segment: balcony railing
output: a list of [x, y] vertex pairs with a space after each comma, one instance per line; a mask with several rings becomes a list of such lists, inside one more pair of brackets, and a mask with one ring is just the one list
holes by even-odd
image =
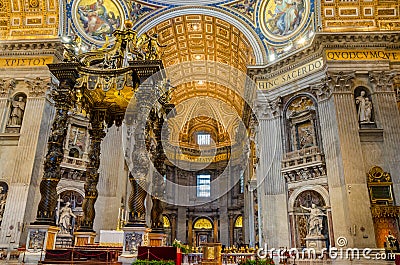
[[326, 175], [326, 171], [324, 155], [321, 151], [317, 145], [312, 147], [306, 148], [287, 153], [284, 156], [282, 163], [282, 173], [285, 178], [288, 182], [292, 182], [299, 181], [317, 178]]

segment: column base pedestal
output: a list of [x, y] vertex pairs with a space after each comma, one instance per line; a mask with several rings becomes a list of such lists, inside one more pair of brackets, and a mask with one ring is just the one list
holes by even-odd
[[166, 239], [167, 235], [164, 233], [155, 233], [151, 232], [148, 234], [149, 242], [149, 246], [165, 246], [166, 244]]
[[27, 250], [31, 251], [32, 252], [37, 252], [41, 250], [52, 249], [56, 248], [55, 247], [57, 233], [59, 232], [60, 228], [56, 226], [48, 225], [44, 225], [32, 224], [28, 226], [28, 235], [26, 245]]
[[305, 239], [306, 243], [306, 247], [312, 249], [313, 249], [316, 251], [320, 251], [324, 248], [326, 248], [326, 238], [323, 236], [307, 236]]
[[124, 232], [123, 251], [121, 255], [119, 256], [118, 261], [123, 263], [125, 265], [131, 264], [138, 259], [141, 259], [141, 257], [138, 257], [138, 246], [149, 246], [149, 241], [148, 234], [152, 230], [144, 226], [126, 226], [122, 228]]
[[94, 240], [96, 236], [96, 233], [94, 232], [82, 232], [76, 231], [78, 232], [74, 232], [74, 239], [75, 237], [74, 244], [76, 246], [84, 246], [90, 244], [94, 244]]
[[118, 262], [121, 262], [122, 264], [123, 265], [130, 265], [135, 261], [137, 260], [137, 253], [133, 253], [135, 254], [123, 254], [118, 257]]
[[32, 224], [28, 226], [28, 235], [26, 243], [26, 251], [19, 256], [19, 261], [25, 263], [36, 264], [44, 260], [45, 256], [45, 249], [55, 249], [55, 246], [57, 234], [60, 228], [55, 226], [49, 225]]

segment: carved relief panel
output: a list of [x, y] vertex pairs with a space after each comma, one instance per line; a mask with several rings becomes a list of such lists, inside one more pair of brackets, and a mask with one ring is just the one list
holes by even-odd
[[318, 145], [317, 135], [316, 116], [316, 109], [313, 102], [310, 98], [305, 96], [301, 96], [294, 99], [289, 105], [286, 111], [286, 119], [288, 138], [288, 147], [287, 151], [293, 151], [300, 150]]
[[326, 170], [323, 152], [322, 151], [321, 140], [319, 130], [319, 126], [317, 108], [315, 101], [308, 95], [304, 94], [295, 96], [288, 101], [284, 110], [285, 138], [285, 153], [282, 162], [282, 173], [287, 182], [303, 181], [320, 177], [326, 175]]
[[84, 152], [86, 152], [87, 146], [87, 128], [82, 126], [78, 126], [74, 124], [72, 124], [69, 129], [68, 148], [70, 157], [78, 158], [82, 158]]

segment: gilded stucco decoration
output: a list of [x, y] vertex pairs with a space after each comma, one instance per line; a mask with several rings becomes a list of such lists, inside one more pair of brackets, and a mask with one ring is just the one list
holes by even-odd
[[57, 38], [58, 34], [59, 20], [59, 8], [57, 0], [0, 0], [0, 39], [5, 40], [39, 39]]
[[235, 1], [226, 5], [228, 7], [239, 12], [240, 14], [245, 16], [246, 17], [247, 17], [253, 21], [254, 21], [255, 16], [255, 12], [256, 4], [257, 0], [242, 0], [240, 1]]
[[400, 30], [400, 18], [399, 14], [400, 10], [400, 3], [396, 0], [387, 0], [383, 1], [377, 0], [344, 1], [322, 0], [321, 5], [322, 26], [324, 31], [340, 32], [341, 31], [365, 31], [388, 30]]

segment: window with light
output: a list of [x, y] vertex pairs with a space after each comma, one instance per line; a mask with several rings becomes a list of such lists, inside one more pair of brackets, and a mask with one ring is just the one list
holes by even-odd
[[210, 134], [206, 133], [198, 133], [197, 136], [197, 144], [200, 145], [210, 145], [211, 143], [211, 139]]
[[211, 193], [211, 176], [209, 175], [203, 174], [201, 175], [197, 175], [197, 197], [210, 197]]

